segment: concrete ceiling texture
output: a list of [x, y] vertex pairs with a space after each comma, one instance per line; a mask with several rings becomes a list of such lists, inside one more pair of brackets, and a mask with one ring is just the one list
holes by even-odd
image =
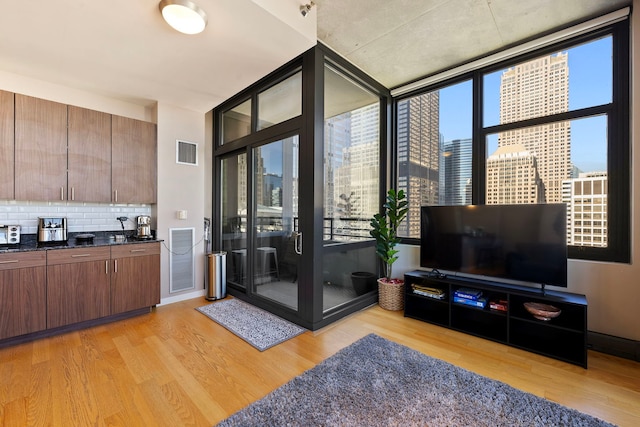
[[390, 88], [451, 68], [549, 32], [631, 5], [632, 0], [318, 0], [304, 18], [299, 8], [309, 0], [193, 0], [208, 14], [208, 26], [202, 34], [186, 35], [176, 32], [163, 21], [158, 6], [159, 0], [32, 0], [28, 1], [0, 0], [0, 78], [15, 75], [143, 105], [161, 102], [204, 113], [321, 41], [384, 85]]

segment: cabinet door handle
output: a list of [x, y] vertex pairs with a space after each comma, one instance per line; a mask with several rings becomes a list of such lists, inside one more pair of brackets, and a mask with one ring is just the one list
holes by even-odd
[[108, 275], [109, 273], [109, 261], [107, 260], [105, 260], [105, 274]]
[[131, 253], [140, 252], [146, 252], [146, 249], [134, 249], [130, 250]]
[[9, 260], [5, 261], [0, 261], [0, 264], [10, 264], [19, 263], [19, 260]]
[[116, 190], [114, 190], [114, 202], [117, 202], [118, 200], [118, 191]]
[[75, 199], [75, 194], [74, 187], [71, 187], [71, 200], [74, 201]]
[[92, 256], [91, 255], [91, 254], [75, 254], [70, 256], [73, 258], [86, 257]]
[[64, 188], [65, 187], [61, 186], [60, 200], [63, 201], [64, 201]]
[[118, 272], [117, 261], [118, 260], [114, 260], [114, 273], [117, 273]]

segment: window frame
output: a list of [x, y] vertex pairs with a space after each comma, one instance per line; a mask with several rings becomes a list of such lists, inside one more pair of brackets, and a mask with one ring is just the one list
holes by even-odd
[[[630, 178], [631, 165], [630, 146], [630, 43], [629, 18], [623, 20], [582, 35], [564, 40], [554, 44], [447, 79], [397, 96], [393, 98], [393, 118], [394, 122], [392, 167], [393, 171], [393, 186], [397, 188], [398, 149], [397, 130], [399, 101], [437, 90], [471, 78], [473, 87], [472, 117], [472, 204], [485, 204], [487, 135], [506, 131], [556, 122], [574, 120], [606, 114], [608, 135], [607, 142], [607, 170], [608, 188], [607, 219], [608, 247], [568, 246], [568, 257], [574, 259], [626, 263], [630, 262], [631, 225], [630, 220], [631, 205]], [[538, 57], [562, 51], [607, 36], [612, 36], [612, 99], [610, 103], [504, 124], [484, 126], [483, 76]], [[419, 238], [402, 237], [401, 243], [419, 245]]]

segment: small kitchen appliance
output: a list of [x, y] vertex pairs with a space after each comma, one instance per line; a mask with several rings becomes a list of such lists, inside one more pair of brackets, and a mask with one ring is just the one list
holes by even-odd
[[148, 239], [152, 238], [151, 229], [151, 217], [146, 215], [137, 216], [137, 233], [136, 238], [141, 239]]
[[67, 242], [67, 217], [40, 217], [38, 223], [38, 243]]
[[19, 225], [4, 225], [0, 224], [0, 245], [16, 245], [20, 243], [20, 238], [21, 230]]

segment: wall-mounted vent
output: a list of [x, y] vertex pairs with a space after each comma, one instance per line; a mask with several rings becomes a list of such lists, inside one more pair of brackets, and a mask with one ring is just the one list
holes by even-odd
[[198, 144], [196, 143], [178, 140], [176, 142], [176, 162], [179, 164], [195, 165], [196, 167], [198, 164]]
[[169, 232], [170, 264], [170, 293], [178, 292], [195, 288], [195, 256], [193, 248], [194, 244], [195, 228], [171, 228]]

